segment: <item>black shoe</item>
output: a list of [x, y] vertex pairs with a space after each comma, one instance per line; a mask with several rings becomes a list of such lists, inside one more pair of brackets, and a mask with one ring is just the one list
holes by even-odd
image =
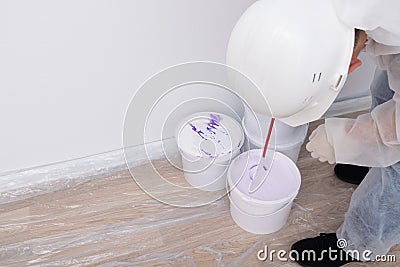
[[352, 184], [357, 185], [361, 184], [361, 183], [369, 171], [369, 168], [360, 166], [341, 164], [337, 164], [334, 169], [334, 171], [337, 177], [341, 180]]
[[329, 234], [320, 234], [320, 236], [314, 238], [310, 238], [299, 241], [292, 245], [291, 252], [291, 257], [297, 260], [295, 261], [302, 266], [309, 267], [336, 267], [344, 265], [348, 263], [356, 261], [347, 254], [342, 249], [338, 247], [338, 240], [335, 233]]

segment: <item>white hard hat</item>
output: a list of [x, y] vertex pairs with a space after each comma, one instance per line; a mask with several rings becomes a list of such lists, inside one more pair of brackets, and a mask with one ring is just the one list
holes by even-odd
[[[233, 30], [229, 44], [227, 58], [227, 64], [247, 76], [259, 87], [270, 107], [271, 114], [266, 114], [280, 120], [292, 126], [298, 126], [319, 119], [332, 104], [344, 85], [350, 64], [354, 45], [355, 32], [339, 20], [331, 0], [260, 0], [251, 6], [243, 15]], [[248, 103], [255, 112], [265, 113], [265, 102], [254, 99]]]

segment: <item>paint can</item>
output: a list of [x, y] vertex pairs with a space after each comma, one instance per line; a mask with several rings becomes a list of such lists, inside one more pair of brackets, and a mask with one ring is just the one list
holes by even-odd
[[289, 215], [292, 204], [299, 191], [301, 183], [301, 176], [297, 167], [291, 159], [279, 152], [275, 153], [273, 162], [267, 178], [257, 191], [251, 194], [248, 190], [251, 183], [262, 154], [262, 149], [248, 151], [240, 155], [232, 161], [228, 171], [227, 177], [229, 192], [229, 196], [231, 207], [231, 215], [234, 220], [240, 227], [249, 232], [259, 234], [267, 234], [277, 231], [283, 227]]
[[194, 114], [186, 118], [179, 124], [175, 135], [180, 153], [182, 157], [182, 165], [186, 181], [192, 186], [199, 189], [207, 191], [218, 191], [226, 188], [226, 176], [229, 165], [234, 158], [240, 154], [244, 141], [244, 133], [240, 124], [234, 119], [224, 114], [203, 112]]
[[[291, 139], [287, 139], [285, 144], [278, 138], [276, 140], [274, 135], [271, 139], [272, 140], [269, 146], [269, 148], [281, 153], [289, 157], [293, 162], [297, 162], [298, 160], [301, 148], [306, 138], [308, 130], [308, 125], [303, 125], [297, 128], [295, 132]], [[260, 136], [253, 133], [249, 131], [246, 127], [246, 121], [245, 117], [242, 122], [242, 126], [246, 137], [244, 144], [244, 151], [255, 149], [263, 149], [264, 147], [265, 137]]]
[[[244, 127], [254, 136], [263, 136], [264, 140], [268, 132], [269, 128], [269, 124], [271, 120], [271, 117], [252, 111], [247, 105], [244, 105], [244, 114], [243, 121], [245, 122]], [[294, 127], [290, 126], [284, 123], [277, 119], [275, 122], [273, 137], [276, 141], [276, 143], [284, 144], [289, 143], [293, 141], [293, 137], [297, 135], [301, 127], [302, 126]]]

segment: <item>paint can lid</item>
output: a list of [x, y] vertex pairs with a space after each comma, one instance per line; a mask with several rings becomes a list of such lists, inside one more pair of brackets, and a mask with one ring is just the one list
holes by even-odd
[[234, 119], [226, 115], [218, 113], [209, 113], [204, 112], [194, 114], [184, 119], [178, 126], [176, 136], [177, 141], [180, 151], [190, 156], [198, 158], [229, 158], [239, 150], [240, 150], [244, 142], [244, 134], [240, 124]]

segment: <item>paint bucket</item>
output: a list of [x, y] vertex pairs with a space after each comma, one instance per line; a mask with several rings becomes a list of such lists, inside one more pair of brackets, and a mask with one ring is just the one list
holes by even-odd
[[248, 151], [240, 155], [233, 160], [228, 170], [227, 178], [229, 190], [229, 195], [231, 206], [231, 214], [236, 223], [244, 229], [252, 233], [263, 234], [271, 233], [280, 229], [284, 226], [289, 215], [293, 200], [297, 195], [299, 191], [301, 183], [301, 176], [297, 167], [291, 159], [279, 152], [275, 153], [271, 169], [266, 179], [259, 189], [253, 193], [249, 193], [249, 187], [262, 154], [262, 149]]
[[257, 234], [270, 234], [278, 231], [282, 229], [285, 225], [289, 217], [293, 202], [291, 201], [282, 208], [276, 212], [272, 214], [260, 215], [251, 215], [243, 211], [234, 204], [234, 202], [231, 202], [230, 207], [231, 216], [235, 223], [244, 230], [250, 233]]
[[[284, 134], [285, 138], [282, 139], [281, 136], [277, 136], [275, 140], [275, 135], [273, 135], [271, 139], [270, 148], [275, 147], [275, 150], [287, 156], [295, 162], [297, 163], [300, 152], [302, 146], [306, 138], [308, 130], [308, 125], [301, 125], [303, 126], [296, 127], [294, 131], [290, 130], [291, 135], [289, 139], [288, 133]], [[242, 121], [242, 126], [245, 133], [246, 139], [244, 145], [244, 150], [246, 151], [254, 149], [260, 149], [264, 148], [265, 143], [265, 135], [261, 136], [260, 132], [254, 133], [255, 131], [248, 130], [248, 124], [245, 116]], [[280, 133], [283, 133], [285, 128], [281, 128]], [[275, 142], [275, 145], [272, 143]]]
[[[260, 136], [266, 137], [270, 127], [271, 117], [254, 112], [246, 105], [244, 105], [244, 123], [245, 121], [244, 127], [254, 136]], [[297, 127], [292, 127], [276, 119], [274, 127], [273, 139], [274, 137], [277, 143], [284, 144], [292, 142], [293, 138], [300, 130], [301, 126]]]
[[232, 160], [241, 153], [241, 149], [244, 142], [244, 134], [243, 130], [238, 122], [232, 118], [226, 115], [217, 113], [206, 113], [197, 113], [184, 119], [179, 125], [175, 134], [180, 152], [182, 157], [182, 165], [186, 181], [192, 186], [199, 189], [207, 191], [216, 191], [225, 189], [226, 185], [226, 176], [229, 165]]

